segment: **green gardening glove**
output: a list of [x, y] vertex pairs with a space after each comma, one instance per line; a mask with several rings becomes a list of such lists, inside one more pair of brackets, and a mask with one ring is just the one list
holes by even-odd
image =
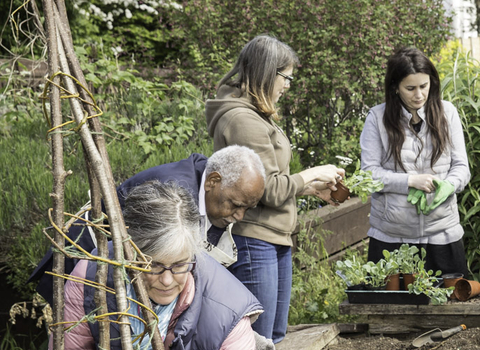
[[428, 215], [436, 208], [446, 200], [449, 196], [453, 194], [455, 189], [453, 185], [449, 181], [445, 180], [440, 180], [434, 179], [433, 182], [435, 186], [435, 196], [433, 200], [430, 205], [423, 210], [424, 215]]
[[427, 204], [425, 192], [421, 190], [414, 188], [410, 188], [410, 190], [407, 198], [407, 202], [411, 203], [412, 205], [416, 205], [417, 209], [417, 213], [418, 215], [426, 209], [426, 204]]
[[417, 214], [420, 215], [420, 213], [425, 211], [427, 206], [427, 202], [426, 195], [422, 190], [422, 195], [417, 203]]

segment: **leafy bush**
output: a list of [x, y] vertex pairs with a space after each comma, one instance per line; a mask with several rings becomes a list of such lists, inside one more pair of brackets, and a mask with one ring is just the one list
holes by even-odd
[[[194, 84], [211, 98], [217, 81], [230, 67], [244, 44], [258, 34], [269, 33], [290, 44], [297, 52], [301, 61], [291, 92], [282, 98], [281, 107], [287, 134], [300, 153], [304, 166], [336, 162], [335, 155], [341, 155], [356, 159], [359, 155], [358, 139], [367, 108], [381, 101], [383, 78], [386, 59], [397, 46], [415, 45], [429, 54], [437, 52], [448, 36], [451, 19], [446, 17], [442, 0], [408, 1], [364, 0], [353, 2], [346, 0], [334, 1], [273, 2], [254, 0], [241, 4], [232, 1], [206, 0], [183, 1], [180, 8], [175, 2], [146, 0], [140, 3], [120, 0], [78, 0], [67, 3], [74, 41], [79, 44], [92, 45], [106, 57], [121, 59], [124, 64], [129, 64], [134, 60], [147, 66], [168, 67], [181, 79]], [[147, 141], [145, 151], [152, 151], [147, 147], [160, 136], [140, 133], [136, 138]]]
[[70, 3], [72, 9], [70, 14], [72, 31], [74, 42], [78, 45], [100, 43], [106, 50], [107, 56], [112, 57], [117, 56], [123, 60], [134, 60], [146, 66], [154, 62], [160, 67], [167, 57], [178, 57], [174, 54], [179, 50], [174, 48], [181, 39], [184, 33], [181, 29], [171, 30], [170, 19], [173, 14], [181, 9], [177, 3], [168, 0], [164, 1], [151, 0], [137, 1], [113, 0], [75, 0]]
[[94, 59], [92, 55], [92, 47], [87, 48], [77, 47], [77, 54], [81, 59], [85, 72], [85, 76], [98, 105], [103, 112], [101, 119], [103, 123], [107, 137], [125, 141], [131, 139], [142, 147], [146, 156], [156, 150], [174, 146], [179, 147], [190, 142], [196, 144], [207, 137], [206, 124], [204, 120], [204, 105], [202, 93], [191, 84], [183, 80], [167, 83], [159, 77], [152, 77], [148, 80], [143, 78], [137, 69], [127, 67], [121, 68], [117, 60], [111, 59], [101, 51], [96, 50]]
[[328, 255], [323, 246], [323, 235], [331, 234], [331, 232], [323, 231], [321, 235], [314, 235], [304, 223], [300, 223], [301, 227], [297, 237], [297, 241], [296, 250], [293, 255], [293, 276], [292, 291], [289, 315], [289, 325], [336, 322], [344, 317], [339, 315], [338, 304], [345, 299], [345, 295], [342, 281], [335, 275], [334, 270], [327, 259]]
[[464, 52], [460, 49], [453, 51], [454, 61], [444, 57], [438, 65], [439, 72], [445, 76], [442, 83], [443, 98], [452, 102], [456, 107], [459, 113], [463, 127], [471, 175], [470, 181], [462, 193], [458, 194], [458, 201], [461, 223], [465, 231], [464, 240], [469, 270], [475, 280], [480, 280], [480, 252], [478, 248], [480, 244], [480, 174], [477, 168], [480, 163], [480, 63], [472, 58], [469, 53]]
[[[117, 184], [140, 171], [159, 164], [180, 160], [195, 152], [211, 155], [213, 149], [211, 141], [206, 135], [202, 96], [198, 89], [183, 81], [165, 84], [155, 79], [148, 81], [138, 76], [134, 69], [120, 70], [115, 60], [102, 59], [95, 62], [83, 63], [89, 82], [104, 113], [100, 118], [108, 142], [107, 147], [110, 161]], [[52, 189], [51, 157], [49, 150], [50, 145], [46, 139], [47, 125], [41, 109], [40, 90], [22, 85], [22, 76], [17, 72], [13, 72], [10, 83], [1, 89], [0, 160], [3, 165], [0, 170], [0, 240], [4, 249], [2, 262], [10, 274], [9, 280], [26, 300], [35, 287], [24, 283], [48, 247], [48, 243], [42, 232], [42, 228], [49, 226], [46, 214], [51, 205], [49, 193]], [[65, 192], [65, 212], [74, 213], [88, 200], [88, 184], [82, 149], [75, 133], [64, 137], [65, 153], [65, 170], [72, 170], [73, 174], [67, 178]], [[64, 116], [69, 116], [68, 103], [63, 104]]]
[[296, 79], [289, 92], [281, 99], [281, 111], [285, 118], [285, 129], [292, 142], [301, 153], [304, 166], [335, 162], [338, 154], [356, 159], [359, 155], [358, 140], [367, 108], [381, 101], [386, 60], [397, 46], [415, 45], [429, 54], [437, 52], [448, 37], [450, 18], [446, 18], [442, 0], [428, 0], [420, 2], [412, 0], [376, 1], [362, 0], [275, 2], [252, 0], [241, 5], [230, 0], [191, 0], [183, 2], [184, 12], [178, 12], [172, 25], [174, 29], [182, 28], [185, 32], [185, 43], [182, 48], [185, 58], [176, 65], [191, 82], [211, 95], [214, 87], [220, 78], [230, 67], [243, 46], [256, 35], [269, 32], [292, 46], [299, 56], [301, 64], [296, 73]]

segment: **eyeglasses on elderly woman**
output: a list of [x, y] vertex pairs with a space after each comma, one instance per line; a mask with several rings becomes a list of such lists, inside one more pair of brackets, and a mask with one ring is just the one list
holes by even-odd
[[155, 275], [159, 275], [163, 274], [166, 270], [169, 270], [172, 274], [176, 275], [177, 274], [182, 274], [190, 272], [194, 270], [196, 263], [197, 262], [188, 262], [175, 264], [170, 266], [171, 267], [164, 266], [164, 265], [157, 262], [152, 262], [151, 267], [151, 271], [149, 272], [145, 272], [146, 274]]

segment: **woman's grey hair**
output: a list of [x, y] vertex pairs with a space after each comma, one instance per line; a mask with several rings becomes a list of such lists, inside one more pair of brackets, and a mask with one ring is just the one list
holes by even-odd
[[239, 88], [248, 96], [251, 96], [253, 104], [258, 108], [261, 113], [267, 116], [277, 118], [277, 114], [273, 97], [273, 91], [277, 73], [290, 67], [294, 67], [299, 64], [299, 60], [295, 52], [290, 46], [271, 36], [265, 35], [261, 35], [256, 37], [246, 44], [241, 51], [235, 65], [222, 79], [217, 86], [220, 87], [225, 84]]
[[245, 168], [249, 167], [262, 176], [264, 183], [266, 180], [265, 169], [259, 156], [251, 149], [245, 146], [233, 145], [217, 151], [208, 159], [205, 171], [207, 176], [213, 172], [218, 172], [222, 178], [221, 187], [231, 187], [238, 181], [244, 169]]
[[152, 257], [157, 261], [174, 261], [187, 255], [192, 259], [200, 250], [201, 245], [200, 226], [200, 219], [198, 208], [192, 195], [187, 189], [181, 187], [175, 182], [162, 183], [158, 181], [149, 181], [131, 189], [126, 199], [123, 214], [127, 230], [133, 241], [143, 253]]

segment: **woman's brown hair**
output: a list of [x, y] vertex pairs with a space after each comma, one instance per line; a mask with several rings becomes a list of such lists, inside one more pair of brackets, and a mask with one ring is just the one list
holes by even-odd
[[392, 55], [388, 61], [385, 79], [385, 96], [386, 106], [383, 120], [387, 132], [389, 143], [389, 147], [385, 161], [393, 157], [395, 168], [399, 165], [403, 171], [406, 171], [401, 159], [401, 154], [402, 146], [405, 140], [405, 131], [401, 124], [402, 116], [402, 101], [397, 93], [399, 85], [404, 78], [411, 74], [422, 73], [429, 75], [430, 79], [430, 88], [428, 98], [424, 106], [426, 121], [432, 142], [432, 153], [430, 166], [432, 167], [440, 157], [450, 142], [450, 138], [448, 130], [448, 126], [440, 96], [440, 81], [438, 73], [432, 62], [419, 50], [415, 48], [402, 48]]
[[291, 67], [299, 64], [298, 58], [294, 51], [286, 44], [273, 37], [266, 35], [260, 35], [253, 39], [243, 47], [235, 65], [222, 79], [218, 85], [219, 89], [223, 84], [240, 88], [244, 94], [251, 96], [253, 104], [265, 117], [278, 119], [277, 111], [273, 99], [273, 90], [277, 73]]

